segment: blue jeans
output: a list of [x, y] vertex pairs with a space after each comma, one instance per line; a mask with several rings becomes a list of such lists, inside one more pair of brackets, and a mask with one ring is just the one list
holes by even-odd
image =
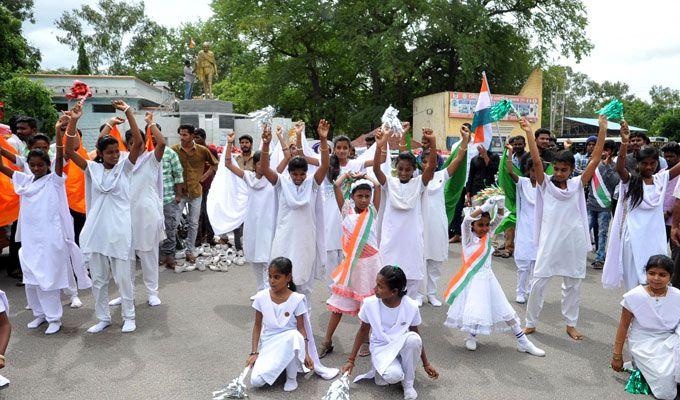
[[608, 231], [611, 218], [611, 210], [599, 211], [588, 210], [589, 225], [590, 229], [596, 229], [597, 236], [597, 240], [596, 261], [604, 262], [606, 253], [607, 239]]
[[191, 99], [192, 92], [192, 88], [193, 84], [191, 82], [185, 81], [184, 84], [185, 82], [184, 100], [188, 100]]

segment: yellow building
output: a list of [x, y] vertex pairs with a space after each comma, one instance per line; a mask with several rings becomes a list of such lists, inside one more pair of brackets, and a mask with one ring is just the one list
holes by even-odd
[[[460, 139], [460, 127], [466, 122], [471, 123], [477, 99], [479, 93], [447, 92], [441, 92], [414, 99], [413, 106], [413, 125], [414, 139], [421, 141], [422, 128], [432, 128], [435, 134], [438, 148], [447, 148]], [[542, 73], [541, 69], [536, 69], [531, 74], [518, 95], [504, 95], [494, 94], [491, 87], [492, 99], [492, 105], [504, 98], [510, 99], [521, 114], [527, 117], [535, 129], [541, 126], [542, 94]], [[493, 133], [492, 150], [499, 152], [508, 136], [523, 135], [523, 131], [518, 126], [516, 116], [509, 114], [506, 118], [493, 125]]]

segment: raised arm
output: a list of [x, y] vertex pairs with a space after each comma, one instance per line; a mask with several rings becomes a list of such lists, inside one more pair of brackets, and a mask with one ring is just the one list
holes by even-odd
[[519, 181], [519, 177], [514, 171], [512, 160], [513, 154], [513, 147], [509, 143], [505, 145], [507, 153], [505, 160], [505, 167], [506, 171], [514, 182], [516, 183]]
[[266, 125], [263, 130], [262, 137], [262, 146], [260, 164], [263, 176], [267, 178], [272, 185], [276, 185], [278, 179], [278, 175], [275, 171], [270, 168], [269, 151], [270, 144], [271, 140], [271, 127], [268, 125]]
[[14, 172], [15, 171], [4, 164], [3, 157], [0, 157], [0, 173], [1, 173], [5, 175], [11, 179], [13, 176]]
[[240, 169], [238, 165], [235, 165], [232, 161], [232, 157], [231, 157], [233, 146], [235, 139], [235, 134], [233, 131], [228, 134], [227, 142], [227, 146], [225, 152], [225, 164], [226, 168], [239, 177], [242, 178], [244, 177], [244, 171]]
[[626, 122], [622, 120], [620, 133], [621, 139], [621, 144], [619, 150], [617, 159], [616, 168], [618, 174], [622, 182], [627, 183], [630, 178], [630, 175], [626, 168], [626, 158], [629, 141], [629, 136], [630, 134], [628, 126]]
[[334, 192], [336, 200], [338, 207], [341, 211], [345, 201], [344, 197], [344, 193], [342, 191], [342, 186], [345, 180], [349, 177], [349, 173], [344, 173], [337, 177], [334, 183]]
[[634, 316], [631, 312], [624, 307], [622, 309], [619, 326], [617, 330], [616, 336], [614, 344], [612, 360], [610, 366], [616, 371], [623, 372], [623, 356], [622, 354], [624, 345], [628, 332], [630, 324]]
[[123, 111], [127, 118], [133, 138], [133, 144], [131, 149], [129, 149], [129, 153], [128, 160], [133, 164], [135, 164], [138, 157], [144, 152], [145, 144], [135, 118], [132, 108], [122, 100], [116, 99], [110, 103], [118, 110]]
[[66, 153], [69, 160], [74, 163], [84, 171], [87, 167], [87, 162], [76, 150], [78, 146], [76, 139], [78, 137], [77, 128], [77, 121], [82, 115], [82, 106], [78, 103], [66, 114], [69, 118], [66, 134], [67, 138], [66, 143]]
[[376, 178], [381, 186], [385, 184], [387, 179], [381, 168], [382, 163], [385, 162], [387, 155], [387, 147], [388, 135], [383, 132], [382, 128], [379, 128], [376, 134], [376, 148], [373, 161], [373, 171]]
[[373, 183], [373, 204], [376, 210], [380, 210], [381, 192], [381, 187], [379, 183], [374, 179], [366, 174], [365, 178]]
[[533, 167], [538, 185], [542, 185], [545, 177], [545, 173], [543, 169], [543, 165], [537, 145], [534, 133], [531, 130], [531, 126], [527, 119], [524, 116], [519, 122], [521, 128], [525, 131], [528, 144], [533, 163]]
[[63, 169], [64, 153], [63, 135], [61, 127], [63, 123], [67, 122], [68, 118], [66, 115], [62, 115], [59, 119], [55, 125], [55, 136], [56, 140], [55, 149], [56, 147], [55, 162], [54, 173], [59, 176], [62, 176]]
[[317, 130], [320, 140], [320, 146], [319, 148], [321, 156], [321, 164], [315, 173], [314, 177], [318, 185], [321, 185], [328, 171], [329, 165], [329, 157], [330, 149], [327, 140], [330, 128], [330, 124], [325, 119], [321, 119], [319, 123]]
[[426, 186], [433, 179], [435, 170], [437, 167], [438, 162], [438, 158], [436, 145], [436, 138], [433, 133], [432, 129], [423, 129], [423, 140], [429, 142], [429, 147], [430, 153], [429, 153], [427, 166], [423, 172], [422, 177], [422, 183]]
[[114, 126], [120, 125], [121, 124], [125, 122], [125, 119], [121, 117], [115, 116], [114, 117], [108, 120], [99, 135], [99, 139], [100, 138], [104, 136], [109, 135]]
[[594, 174], [596, 169], [600, 163], [606, 137], [607, 127], [607, 118], [603, 115], [599, 115], [599, 128], [597, 141], [595, 147], [588, 163], [586, 167], [581, 176], [581, 180], [583, 185], [587, 185], [591, 180]]
[[159, 162], [162, 161], [163, 156], [166, 145], [165, 139], [161, 132], [158, 128], [158, 126], [154, 120], [152, 112], [146, 112], [145, 117], [145, 121], [149, 127], [152, 135], [156, 143], [154, 149], [154, 154], [156, 158]]
[[16, 162], [17, 158], [15, 154], [9, 151], [2, 147], [0, 147], [0, 156], [3, 157], [7, 158], [8, 160], [14, 164], [16, 164]]
[[470, 132], [466, 126], [463, 126], [460, 131], [461, 137], [461, 143], [458, 149], [458, 153], [448, 166], [447, 169], [449, 176], [452, 176], [457, 169], [458, 169], [462, 162], [466, 159], [468, 146], [470, 138]]

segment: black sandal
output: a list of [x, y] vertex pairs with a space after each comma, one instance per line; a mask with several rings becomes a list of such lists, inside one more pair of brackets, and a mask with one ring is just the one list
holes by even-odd
[[320, 359], [333, 352], [334, 348], [331, 341], [331, 343], [323, 343], [321, 347], [321, 351], [319, 353], [319, 357]]

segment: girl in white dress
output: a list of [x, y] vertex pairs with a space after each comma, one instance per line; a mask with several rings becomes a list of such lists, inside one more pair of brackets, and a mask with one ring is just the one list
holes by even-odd
[[420, 357], [424, 368], [429, 377], [436, 379], [439, 375], [435, 368], [431, 366], [427, 358], [419, 331], [421, 317], [417, 303], [406, 295], [407, 277], [399, 267], [389, 265], [382, 268], [376, 278], [375, 295], [365, 299], [358, 314], [361, 324], [356, 336], [352, 352], [341, 372], [351, 374], [353, 370], [356, 357], [360, 347], [370, 337], [370, 346], [372, 367], [368, 373], [358, 376], [354, 381], [374, 378], [375, 383], [380, 386], [402, 383], [404, 399], [417, 399], [417, 393], [414, 388], [417, 357]]
[[611, 367], [619, 372], [624, 370], [623, 347], [627, 339], [633, 367], [640, 370], [656, 399], [672, 400], [676, 398], [678, 385], [680, 381], [680, 290], [670, 286], [674, 266], [673, 260], [663, 254], [650, 257], [645, 267], [647, 284], [638, 286], [624, 294], [622, 303], [622, 311], [614, 345]]
[[517, 350], [541, 357], [546, 353], [532, 344], [523, 332], [516, 312], [508, 301], [492, 269], [492, 239], [496, 228], [502, 219], [503, 211], [503, 196], [487, 199], [483, 205], [472, 210], [467, 210], [461, 227], [463, 260], [461, 268], [453, 277], [445, 294], [445, 299], [450, 306], [444, 325], [467, 332], [468, 336], [465, 342], [467, 350], [474, 351], [477, 347], [476, 335], [480, 334], [490, 335], [492, 331], [506, 331], [510, 329], [517, 339]]
[[[76, 274], [80, 288], [89, 288], [91, 284], [84, 267], [80, 250], [75, 242], [72, 218], [69, 212], [64, 182], [66, 178], [62, 173], [63, 161], [63, 145], [57, 145], [54, 172], [50, 172], [50, 160], [48, 154], [40, 150], [31, 150], [26, 158], [26, 163], [30, 169], [30, 173], [16, 171], [4, 165], [0, 156], [0, 172], [11, 178], [16, 192], [20, 197], [20, 207], [17, 232], [17, 240], [22, 242], [19, 257], [27, 301], [36, 318], [28, 324], [28, 329], [36, 329], [45, 322], [49, 323], [45, 335], [53, 334], [61, 330], [61, 319], [63, 312], [60, 296], [61, 289], [69, 289], [70, 276]], [[61, 132], [57, 130], [57, 143], [61, 144]]]
[[309, 320], [309, 309], [304, 295], [296, 292], [296, 288], [293, 282], [291, 261], [283, 256], [273, 259], [268, 270], [269, 288], [261, 291], [255, 296], [252, 306], [255, 310], [255, 321], [252, 334], [252, 350], [246, 364], [252, 367], [251, 383], [255, 388], [273, 384], [285, 369], [286, 377], [283, 391], [294, 391], [297, 387], [297, 373], [306, 372], [312, 369], [324, 379], [331, 379], [337, 375], [338, 370], [326, 368], [319, 362], [314, 343], [313, 334]]
[[292, 158], [288, 163], [288, 175], [279, 174], [269, 167], [269, 147], [271, 140], [271, 128], [266, 126], [262, 135], [262, 152], [261, 165], [262, 173], [276, 189], [278, 201], [277, 223], [271, 250], [271, 257], [287, 257], [293, 262], [293, 276], [299, 292], [305, 294], [311, 293], [314, 276], [321, 276], [326, 257], [323, 218], [323, 203], [318, 191], [327, 173], [329, 162], [329, 147], [326, 139], [331, 125], [324, 120], [320, 120], [317, 132], [320, 138], [321, 166], [309, 177], [307, 173], [308, 161], [298, 156]]
[[386, 264], [400, 266], [406, 275], [408, 281], [407, 286], [407, 295], [416, 301], [418, 297], [418, 290], [425, 273], [425, 266], [423, 232], [422, 195], [425, 191], [428, 183], [432, 180], [437, 163], [436, 140], [430, 131], [423, 131], [423, 140], [428, 140], [430, 147], [430, 159], [422, 174], [414, 178], [413, 174], [416, 168], [416, 158], [410, 153], [400, 153], [397, 158], [396, 168], [398, 176], [386, 176], [381, 167], [387, 153], [387, 142], [389, 134], [381, 130], [376, 134], [377, 148], [374, 158], [373, 171], [382, 188], [385, 198], [385, 204], [380, 237], [380, 251]]
[[[11, 334], [11, 325], [8, 317], [9, 309], [9, 305], [7, 297], [4, 291], [0, 290], [0, 369], [4, 368], [6, 365], [5, 355]], [[0, 376], [0, 389], [11, 383], [8, 379], [1, 375]]]
[[228, 134], [228, 144], [226, 149], [225, 166], [233, 173], [244, 180], [248, 188], [248, 203], [243, 225], [243, 248], [245, 260], [250, 263], [256, 280], [257, 292], [268, 288], [268, 263], [271, 258], [270, 252], [275, 229], [277, 205], [276, 200], [276, 192], [273, 185], [262, 175], [260, 162], [262, 153], [258, 151], [254, 153], [253, 158], [255, 172], [241, 170], [230, 156], [235, 138], [235, 132]]
[[[645, 263], [652, 255], [668, 253], [664, 213], [663, 208], [665, 195], [669, 181], [675, 178], [680, 172], [680, 164], [654, 174], [659, 164], [659, 151], [655, 148], [650, 146], [641, 148], [636, 155], [638, 172], [630, 174], [625, 165], [625, 157], [619, 157], [617, 161], [617, 171], [621, 179], [619, 190], [619, 200], [612, 224], [612, 230], [609, 240], [602, 278], [604, 288], [619, 288], [622, 282], [626, 290], [630, 290], [637, 286], [646, 283]], [[621, 131], [621, 147], [620, 154], [626, 154], [629, 138], [628, 125], [623, 121]]]
[[114, 100], [111, 105], [125, 113], [132, 131], [134, 144], [127, 157], [121, 157], [118, 141], [110, 136], [101, 137], [97, 143], [97, 157], [95, 161], [84, 160], [75, 150], [76, 122], [82, 115], [82, 108], [78, 105], [72, 109], [67, 134], [67, 155], [80, 168], [86, 171], [86, 184], [87, 219], [80, 236], [80, 242], [83, 253], [89, 258], [90, 271], [93, 282], [93, 293], [95, 300], [95, 313], [99, 322], [87, 330], [91, 333], [101, 332], [111, 324], [111, 318], [108, 302], [108, 285], [112, 274], [122, 299], [121, 311], [124, 322], [121, 332], [131, 332], [136, 329], [135, 312], [130, 262], [134, 255], [132, 251], [132, 234], [130, 182], [135, 162], [144, 149], [144, 142], [131, 107], [121, 100]]

